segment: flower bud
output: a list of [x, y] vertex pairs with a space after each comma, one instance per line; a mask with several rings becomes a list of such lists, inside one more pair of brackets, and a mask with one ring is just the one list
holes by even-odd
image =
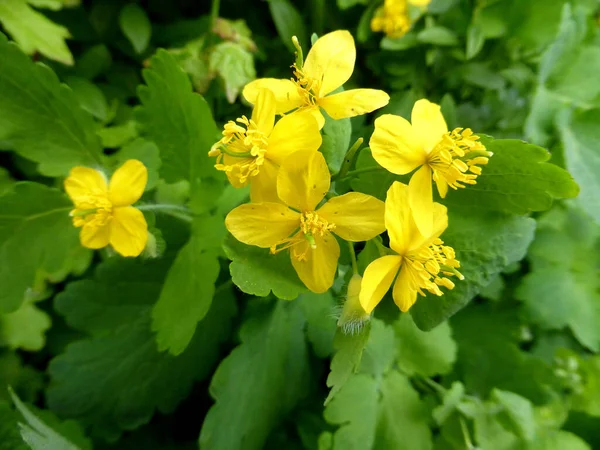
[[359, 332], [362, 328], [370, 319], [370, 314], [365, 311], [360, 303], [359, 298], [360, 289], [361, 289], [362, 278], [359, 274], [354, 274], [348, 284], [346, 300], [343, 306], [341, 315], [337, 324], [342, 329], [345, 334], [354, 334]]

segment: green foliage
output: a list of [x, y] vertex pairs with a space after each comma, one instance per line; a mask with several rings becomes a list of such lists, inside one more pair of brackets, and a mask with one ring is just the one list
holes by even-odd
[[19, 309], [9, 314], [0, 315], [0, 345], [15, 349], [20, 348], [30, 351], [39, 351], [45, 346], [45, 332], [51, 327], [51, 319], [45, 312], [36, 307], [33, 303], [26, 302], [21, 305]]
[[135, 4], [126, 4], [121, 10], [119, 16], [119, 24], [121, 29], [137, 53], [143, 53], [147, 47], [150, 41], [152, 31], [150, 21], [145, 11], [139, 6]]

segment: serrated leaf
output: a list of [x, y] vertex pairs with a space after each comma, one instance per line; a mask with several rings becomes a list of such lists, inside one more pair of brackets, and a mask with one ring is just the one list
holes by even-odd
[[0, 141], [7, 141], [13, 150], [21, 155], [39, 164], [38, 169], [44, 176], [65, 176], [73, 166], [101, 166], [103, 160], [98, 138], [95, 133], [95, 125], [91, 116], [80, 108], [76, 97], [68, 87], [60, 83], [57, 77], [48, 67], [34, 63], [13, 44], [0, 33], [0, 92], [4, 92], [0, 99]]
[[443, 203], [451, 207], [452, 205], [469, 206], [474, 209], [491, 210], [514, 214], [524, 214], [534, 211], [543, 211], [550, 208], [554, 199], [575, 197], [579, 192], [578, 186], [564, 169], [547, 162], [551, 154], [545, 149], [517, 140], [482, 138], [487, 150], [493, 152], [488, 164], [482, 167], [482, 173], [477, 179], [477, 184], [449, 193]]
[[512, 392], [494, 389], [490, 396], [504, 408], [504, 412], [508, 417], [509, 422], [515, 430], [517, 435], [525, 441], [532, 442], [536, 437], [536, 425], [533, 406], [529, 400], [519, 395]]
[[424, 298], [419, 299], [411, 309], [412, 316], [417, 326], [423, 330], [430, 330], [461, 309], [485, 287], [489, 284], [493, 277], [510, 264], [522, 260], [533, 237], [536, 224], [534, 220], [526, 217], [508, 216], [497, 213], [480, 214], [470, 208], [466, 209], [455, 207], [449, 209], [449, 226], [441, 237], [447, 245], [453, 247], [461, 264], [460, 270], [466, 279], [462, 280], [454, 279], [456, 285], [453, 290], [446, 290], [443, 296], [428, 295]]
[[311, 344], [316, 355], [321, 358], [326, 358], [333, 353], [333, 344], [334, 338], [337, 328], [335, 317], [336, 303], [331, 293], [327, 292], [322, 294], [317, 294], [310, 292], [300, 296], [296, 301], [303, 313], [307, 321], [306, 330], [307, 337]]
[[123, 33], [132, 45], [136, 53], [140, 54], [144, 52], [148, 46], [151, 37], [152, 29], [150, 21], [144, 9], [137, 5], [138, 4], [129, 3], [122, 8], [119, 15], [119, 25]]
[[35, 6], [49, 6], [37, 4], [33, 1], [23, 0], [4, 0], [0, 5], [0, 21], [8, 34], [12, 36], [25, 53], [32, 54], [38, 51], [45, 56], [68, 65], [73, 65], [73, 57], [65, 41], [70, 35], [69, 31], [64, 27], [56, 24], [30, 7], [29, 3]]
[[303, 48], [307, 50], [308, 40], [308, 35], [301, 15], [290, 0], [269, 0], [268, 2], [270, 11], [278, 33], [282, 41], [291, 52], [295, 52], [295, 48], [291, 40], [292, 36], [296, 36]]
[[221, 363], [212, 379], [210, 391], [215, 403], [206, 416], [200, 435], [200, 445], [202, 449], [211, 450], [215, 449], [244, 450], [262, 449], [271, 431], [296, 405], [307, 394], [309, 373], [308, 353], [303, 330], [305, 322], [297, 302], [288, 303], [276, 301], [272, 309], [268, 304], [258, 305], [263, 307], [249, 316], [240, 331], [241, 344]]
[[214, 168], [214, 161], [207, 156], [211, 146], [220, 138], [208, 104], [199, 94], [194, 93], [188, 76], [179, 65], [173, 55], [161, 48], [151, 60], [151, 68], [142, 72], [147, 85], [138, 87], [138, 92], [142, 105], [136, 111], [136, 116], [141, 127], [145, 134], [158, 145], [162, 162], [160, 174], [170, 184], [184, 179], [190, 182], [191, 190], [191, 208], [198, 213], [204, 212], [214, 204], [223, 186], [221, 182], [215, 184], [214, 180], [219, 174]]
[[22, 438], [32, 450], [43, 450], [47, 449], [58, 450], [80, 450], [80, 448], [55, 431], [41, 420], [26, 407], [14, 393], [11, 389], [10, 391], [11, 397], [18, 410], [24, 418], [26, 423], [19, 422], [19, 427]]
[[336, 331], [333, 343], [335, 352], [331, 361], [331, 369], [326, 382], [327, 386], [331, 388], [327, 398], [325, 404], [329, 403], [354, 372], [357, 371], [361, 361], [363, 352], [367, 344], [370, 332], [370, 324], [362, 329], [358, 334], [344, 334], [340, 327]]
[[47, 392], [47, 398], [50, 408], [63, 417], [75, 418], [91, 428], [93, 434], [113, 441], [125, 430], [133, 429], [149, 421], [156, 409], [165, 414], [172, 411], [182, 399], [187, 396], [194, 382], [207, 376], [218, 357], [220, 344], [229, 334], [231, 316], [235, 313], [235, 302], [231, 291], [223, 291], [205, 318], [199, 325], [192, 340], [184, 352], [177, 357], [157, 351], [154, 336], [150, 329], [150, 309], [159, 296], [166, 270], [172, 260], [172, 256], [167, 255], [161, 259], [148, 261], [134, 260], [110, 260], [100, 265], [94, 278], [71, 283], [56, 299], [57, 307], [70, 325], [92, 334], [91, 338], [78, 341], [68, 346], [65, 352], [52, 360], [49, 367], [51, 386]]
[[213, 216], [195, 217], [192, 227], [192, 234], [190, 240], [179, 252], [166, 277], [165, 282], [158, 300], [152, 310], [152, 330], [157, 333], [156, 339], [159, 351], [167, 350], [174, 355], [178, 355], [183, 352], [194, 335], [197, 325], [205, 316], [210, 308], [215, 290], [215, 283], [219, 274], [220, 266], [218, 259], [219, 252], [225, 233], [225, 228], [221, 217]]
[[24, 302], [18, 310], [8, 314], [0, 314], [0, 346], [5, 346], [14, 349], [21, 349], [29, 351], [39, 351], [45, 346], [45, 332], [51, 327], [51, 320], [47, 313], [39, 309], [32, 302]]
[[600, 183], [598, 175], [600, 168], [600, 139], [598, 135], [598, 128], [600, 124], [600, 109], [594, 109], [585, 112], [572, 114], [568, 112], [559, 116], [559, 128], [564, 147], [564, 157], [567, 168], [581, 187], [581, 192], [577, 200], [580, 205], [600, 224]]
[[368, 337], [368, 341], [361, 358], [359, 368], [360, 373], [367, 373], [377, 378], [379, 378], [389, 371], [393, 364], [397, 355], [397, 343], [393, 328], [386, 325], [383, 321], [376, 319], [371, 319], [371, 324]]
[[252, 54], [243, 47], [240, 43], [232, 42], [222, 42], [214, 47], [210, 55], [209, 62], [209, 70], [214, 73], [218, 74], [224, 83], [226, 98], [230, 103], [234, 103], [241, 89], [248, 83], [252, 81], [256, 78], [256, 72], [254, 66], [254, 60]]
[[531, 270], [522, 280], [515, 293], [515, 297], [523, 301], [525, 313], [531, 322], [547, 329], [559, 329], [568, 326], [581, 344], [596, 352], [600, 350], [600, 331], [597, 324], [600, 319], [600, 283], [597, 276], [600, 265], [600, 259], [595, 251], [589, 251], [600, 247], [600, 228], [583, 212], [571, 207], [567, 209], [555, 208], [540, 219], [536, 237], [529, 250], [528, 257], [531, 264]]
[[80, 250], [78, 231], [72, 224], [69, 212], [72, 208], [72, 204], [63, 193], [40, 184], [29, 182], [19, 182], [14, 185], [12, 190], [0, 197], [0, 287], [0, 311], [6, 313], [17, 310], [24, 300], [27, 289], [33, 289], [37, 275], [45, 276], [63, 270], [70, 271], [73, 265], [72, 255]]
[[405, 373], [409, 375], [417, 374], [426, 377], [442, 374], [447, 374], [451, 370], [456, 358], [457, 347], [452, 337], [451, 329], [447, 321], [428, 332], [421, 331], [415, 324], [410, 314], [401, 314], [399, 319], [392, 325], [396, 336], [398, 351], [397, 362], [400, 369]]
[[79, 102], [81, 108], [91, 114], [97, 119], [101, 121], [106, 121], [109, 113], [109, 106], [106, 98], [102, 90], [93, 83], [83, 78], [75, 77], [68, 77], [66, 81], [67, 85], [72, 89]]
[[233, 283], [245, 293], [262, 297], [268, 296], [271, 292], [280, 299], [292, 300], [307, 290], [298, 277], [291, 264], [288, 252], [281, 252], [274, 255], [270, 254], [269, 250], [243, 244], [238, 241], [232, 236], [228, 235], [225, 240], [224, 249], [227, 256], [231, 261], [230, 270]]

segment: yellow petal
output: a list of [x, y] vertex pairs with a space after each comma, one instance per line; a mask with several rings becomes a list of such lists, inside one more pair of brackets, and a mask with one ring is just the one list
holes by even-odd
[[257, 125], [259, 130], [268, 136], [273, 129], [276, 111], [276, 103], [274, 94], [269, 89], [261, 89], [257, 97], [252, 114], [252, 119]]
[[446, 197], [448, 190], [448, 183], [441, 177], [436, 180], [435, 180], [438, 191], [439, 194], [442, 199]]
[[355, 192], [351, 192], [340, 196], [331, 198], [317, 211], [318, 215], [329, 222], [335, 224], [335, 228], [333, 232], [345, 240], [354, 242], [365, 241], [371, 239], [385, 231], [384, 216], [385, 206], [383, 202], [369, 195]]
[[408, 186], [399, 182], [394, 182], [387, 192], [385, 204], [385, 224], [390, 240], [390, 247], [400, 255], [406, 255], [413, 240], [422, 238], [416, 227], [409, 204], [408, 194]]
[[299, 211], [314, 211], [318, 203], [322, 200], [329, 189], [330, 185], [330, 174], [325, 160], [323, 156], [320, 152], [308, 151], [302, 151], [291, 154], [281, 165], [277, 180], [277, 190], [279, 198], [287, 205]]
[[281, 203], [277, 195], [277, 176], [279, 168], [276, 164], [266, 159], [260, 167], [260, 172], [255, 176], [250, 178], [250, 197], [252, 202], [256, 203], [268, 202]]
[[323, 97], [344, 84], [351, 76], [354, 69], [356, 54], [356, 50], [353, 37], [347, 30], [338, 30], [324, 35], [317, 40], [309, 52], [305, 60], [303, 70], [306, 77], [316, 81], [321, 81], [320, 87], [317, 97]]
[[416, 102], [412, 110], [411, 121], [415, 134], [420, 141], [423, 148], [428, 154], [441, 139], [444, 134], [448, 132], [447, 125], [441, 112], [440, 106], [425, 99], [421, 99]]
[[253, 245], [264, 248], [268, 248], [277, 244], [292, 234], [300, 226], [300, 215], [284, 205], [280, 203], [252, 203], [241, 205], [232, 210], [226, 217], [225, 222], [226, 227], [236, 239], [248, 245]]
[[99, 249], [104, 247], [108, 245], [110, 236], [110, 227], [107, 223], [107, 225], [100, 227], [89, 225], [84, 225], [81, 230], [80, 235], [80, 241], [82, 245], [87, 248], [94, 249]]
[[445, 206], [438, 203], [433, 203], [433, 220], [432, 231], [429, 236], [424, 236], [420, 234], [413, 221], [413, 225], [415, 229], [413, 238], [408, 249], [409, 252], [419, 249], [419, 248], [428, 246], [445, 231], [448, 226], [447, 208]]
[[432, 173], [428, 165], [424, 165], [412, 175], [409, 185], [409, 204], [412, 211], [415, 222], [418, 229], [423, 236], [431, 236], [433, 228], [433, 214]]
[[428, 6], [430, 2], [431, 4], [431, 0], [408, 0], [408, 3], [414, 6], [421, 6], [419, 7]]
[[114, 206], [127, 206], [136, 202], [143, 194], [147, 181], [148, 175], [146, 167], [141, 161], [131, 159], [125, 162], [121, 167], [116, 170], [111, 178], [109, 186], [109, 198]]
[[291, 154], [297, 151], [316, 151], [321, 146], [322, 138], [319, 130], [319, 126], [313, 115], [309, 112], [299, 111], [282, 117], [276, 124], [269, 138], [269, 143], [267, 149], [267, 157], [278, 165], [282, 164], [284, 159]]
[[245, 99], [252, 104], [256, 104], [260, 91], [265, 88], [271, 91], [275, 95], [276, 109], [276, 114], [282, 114], [302, 106], [303, 102], [299, 94], [297, 86], [291, 80], [286, 79], [262, 78], [253, 81], [245, 86], [242, 93]]
[[70, 172], [69, 176], [65, 179], [64, 184], [65, 189], [68, 195], [74, 203], [78, 203], [78, 198], [89, 196], [95, 196], [101, 194], [106, 194], [107, 190], [107, 185], [106, 180], [102, 173], [94, 169], [83, 167], [74, 167]]
[[313, 115], [318, 124], [319, 129], [320, 131], [323, 127], [325, 123], [325, 118], [321, 112], [320, 108], [317, 106], [309, 106], [311, 107], [306, 107], [301, 109], [301, 111], [309, 112], [309, 113]]
[[126, 206], [128, 207], [118, 207], [113, 210], [113, 219], [110, 224], [110, 243], [117, 253], [127, 257], [135, 257], [142, 253], [146, 245], [148, 237], [148, 229], [146, 221], [142, 212], [134, 207]]
[[375, 120], [375, 129], [370, 139], [369, 143], [374, 159], [384, 168], [393, 173], [402, 175], [409, 173], [419, 166], [425, 163], [427, 156], [413, 130], [410, 123], [400, 116], [388, 114], [381, 116]]
[[368, 265], [364, 273], [359, 298], [361, 305], [367, 313], [371, 313], [384, 296], [389, 289], [400, 267], [402, 260], [402, 256], [392, 255], [388, 255], [375, 260]]
[[[291, 248], [290, 253], [292, 264], [301, 280], [311, 292], [320, 293], [326, 292], [333, 284], [337, 268], [337, 264], [340, 252], [339, 245], [334, 236], [330, 233], [326, 232], [323, 236], [317, 235], [313, 236], [317, 247], [312, 249], [309, 243], [305, 241]], [[294, 255], [305, 255], [305, 258], [299, 259]]]
[[344, 118], [352, 117], [369, 113], [388, 104], [389, 100], [389, 95], [382, 90], [370, 89], [354, 89], [327, 96], [319, 99], [318, 103], [327, 113], [331, 117], [336, 120]]
[[393, 293], [392, 293], [394, 301], [401, 311], [404, 312], [408, 311], [411, 306], [416, 302], [417, 292], [413, 285], [409, 267], [405, 265], [400, 271], [393, 288]]

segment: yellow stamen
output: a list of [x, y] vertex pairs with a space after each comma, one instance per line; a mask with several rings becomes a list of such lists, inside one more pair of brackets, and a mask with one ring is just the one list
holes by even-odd
[[301, 214], [300, 219], [300, 227], [298, 231], [293, 233], [291, 237], [286, 238], [270, 248], [270, 253], [275, 254], [292, 247], [291, 253], [293, 257], [301, 262], [307, 258], [306, 252], [299, 252], [297, 248], [292, 248], [308, 240], [311, 249], [315, 249], [318, 247], [314, 236], [323, 236], [327, 233], [335, 230], [335, 224], [328, 222], [322, 218], [314, 211], [308, 211]]
[[75, 209], [70, 212], [70, 216], [73, 217], [73, 225], [76, 227], [81, 227], [87, 224], [101, 227], [107, 224], [112, 218], [112, 204], [105, 193], [100, 193], [97, 195], [91, 195], [78, 197], [75, 203]]

